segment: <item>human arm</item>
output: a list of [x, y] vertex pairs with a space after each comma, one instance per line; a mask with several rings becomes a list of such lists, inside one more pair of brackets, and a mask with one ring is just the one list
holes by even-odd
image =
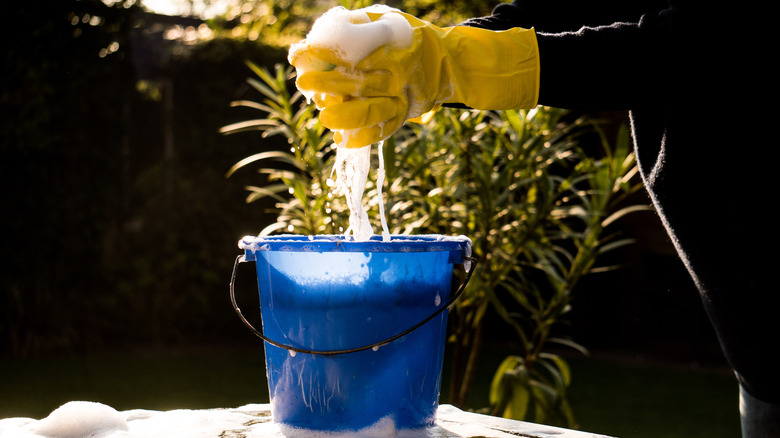
[[497, 29], [517, 27], [535, 27], [540, 56], [540, 79], [539, 104], [564, 108], [623, 109], [646, 105], [651, 100], [657, 101], [670, 93], [674, 86], [677, 62], [683, 49], [675, 38], [674, 20], [676, 12], [663, 1], [628, 2], [607, 0], [592, 2], [569, 0], [545, 1], [520, 0], [498, 5], [491, 16], [467, 20], [463, 25]]

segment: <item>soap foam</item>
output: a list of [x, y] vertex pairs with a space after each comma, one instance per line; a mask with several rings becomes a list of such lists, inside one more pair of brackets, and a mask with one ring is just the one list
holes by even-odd
[[[441, 436], [435, 428], [428, 428], [424, 427], [407, 429], [397, 427], [391, 415], [379, 420], [374, 424], [360, 430], [354, 431], [321, 431], [292, 427], [288, 425], [278, 424], [283, 435], [287, 438], [429, 438]], [[430, 420], [431, 424], [435, 422], [435, 417]]]
[[[394, 12], [399, 10], [383, 5], [374, 5], [369, 7], [352, 11], [340, 6], [332, 8], [316, 20], [304, 41], [291, 46], [290, 52], [293, 53], [306, 47], [318, 47], [328, 49], [337, 53], [341, 59], [354, 66], [358, 62], [380, 47], [387, 45], [394, 47], [408, 47], [412, 41], [412, 27], [403, 16]], [[371, 22], [369, 13], [383, 14], [376, 20]]]
[[79, 401], [71, 401], [54, 410], [49, 416], [39, 421], [35, 428], [35, 434], [44, 437], [73, 438], [106, 436], [115, 432], [128, 430], [128, 425], [124, 418], [112, 407], [97, 402]]

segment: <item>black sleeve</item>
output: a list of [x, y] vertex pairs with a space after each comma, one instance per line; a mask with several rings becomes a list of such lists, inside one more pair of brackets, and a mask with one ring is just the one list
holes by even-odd
[[682, 49], [673, 40], [675, 10], [666, 3], [617, 1], [586, 2], [569, 0], [543, 1], [520, 0], [497, 6], [491, 16], [471, 19], [462, 24], [502, 31], [514, 27], [535, 28], [540, 56], [540, 104], [565, 108], [616, 110], [644, 106], [648, 100], [656, 100], [673, 89], [671, 66], [678, 65], [669, 58], [678, 56]]
[[474, 18], [468, 20], [463, 24], [495, 30], [501, 30], [517, 27], [529, 28], [534, 27], [538, 32], [555, 33], [579, 30], [583, 25], [592, 27], [612, 24], [616, 22], [637, 22], [641, 16], [646, 13], [661, 10], [668, 6], [667, 0], [596, 0], [592, 1], [572, 0], [516, 0], [511, 3], [502, 3], [495, 7], [491, 16]]

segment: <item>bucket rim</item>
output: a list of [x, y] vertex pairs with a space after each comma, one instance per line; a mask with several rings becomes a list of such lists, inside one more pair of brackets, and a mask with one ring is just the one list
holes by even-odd
[[403, 234], [392, 234], [389, 241], [385, 241], [381, 235], [374, 235], [367, 241], [355, 241], [352, 236], [338, 235], [298, 235], [286, 234], [268, 236], [245, 236], [238, 243], [239, 248], [245, 250], [247, 254], [263, 251], [312, 252], [419, 252], [452, 251], [459, 252], [466, 257], [471, 256], [471, 239], [465, 236], [450, 236], [434, 234], [413, 235]]

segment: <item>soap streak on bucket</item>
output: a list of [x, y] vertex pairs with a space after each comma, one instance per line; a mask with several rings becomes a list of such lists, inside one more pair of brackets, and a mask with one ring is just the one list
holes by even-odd
[[419, 428], [433, 425], [438, 401], [446, 324], [446, 310], [463, 290], [465, 281], [451, 297], [452, 268], [456, 264], [469, 264], [466, 282], [474, 269], [468, 237], [423, 236], [394, 236], [387, 243], [378, 236], [368, 241], [353, 242], [343, 236], [276, 236], [264, 238], [246, 238], [239, 244], [246, 253], [235, 261], [256, 261], [264, 333], [254, 328], [242, 315], [235, 302], [233, 286], [236, 267], [231, 282], [231, 300], [240, 319], [257, 335], [266, 341], [266, 366], [274, 420], [288, 427], [324, 431], [361, 430], [387, 418], [399, 429]]

